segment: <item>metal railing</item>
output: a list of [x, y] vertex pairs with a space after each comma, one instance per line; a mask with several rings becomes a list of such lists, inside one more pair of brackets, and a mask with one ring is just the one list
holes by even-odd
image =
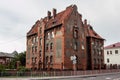
[[27, 71], [24, 72], [20, 71], [22, 72], [18, 71], [6, 71], [0, 72], [0, 77], [12, 77], [10, 76], [15, 77], [47, 77], [62, 76], [72, 76], [87, 75], [93, 75], [98, 74], [109, 73], [120, 72], [120, 69], [114, 69], [112, 70], [93, 70], [79, 71], [29, 71], [25, 72]]

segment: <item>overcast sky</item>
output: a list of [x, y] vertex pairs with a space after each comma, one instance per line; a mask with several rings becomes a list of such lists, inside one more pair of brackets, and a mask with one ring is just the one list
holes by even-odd
[[99, 34], [105, 39], [106, 39], [105, 44], [106, 45], [117, 42], [120, 42], [120, 0], [0, 0], [0, 52], [6, 52], [10, 53], [14, 51], [15, 50], [19, 52], [25, 51], [26, 49], [26, 34], [31, 28], [37, 20], [46, 16], [48, 10], [52, 11], [52, 8], [56, 8], [57, 10], [57, 12], [59, 12], [63, 10], [68, 6], [72, 4], [76, 4], [78, 8], [79, 13], [81, 13], [83, 17], [83, 20], [86, 19], [88, 20], [88, 24], [89, 22], [93, 27], [95, 31]]

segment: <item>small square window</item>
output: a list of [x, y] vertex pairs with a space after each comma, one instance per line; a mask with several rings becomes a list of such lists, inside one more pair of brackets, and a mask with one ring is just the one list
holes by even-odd
[[111, 60], [107, 59], [107, 63], [111, 62], [109, 61]]
[[107, 51], [107, 55], [109, 55], [109, 51]]
[[118, 50], [115, 50], [115, 54], [118, 54]]
[[110, 54], [112, 54], [112, 51], [110, 51]]

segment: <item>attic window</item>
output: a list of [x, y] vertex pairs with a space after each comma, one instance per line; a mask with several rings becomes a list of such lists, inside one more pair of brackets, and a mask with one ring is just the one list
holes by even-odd
[[51, 23], [54, 24], [58, 21], [55, 20]]
[[94, 33], [95, 36], [98, 36], [96, 35], [98, 34]]
[[112, 46], [115, 47], [115, 45]]
[[90, 29], [93, 30], [92, 26], [90, 26]]

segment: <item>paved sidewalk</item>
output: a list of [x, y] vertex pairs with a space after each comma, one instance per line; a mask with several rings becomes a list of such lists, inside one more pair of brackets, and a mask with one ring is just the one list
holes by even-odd
[[86, 77], [91, 77], [98, 76], [109, 75], [116, 74], [120, 73], [120, 72], [115, 72], [117, 73], [108, 73], [100, 74], [88, 75], [84, 75], [70, 76], [61, 76], [47, 77], [26, 77], [20, 78], [22, 77], [18, 78], [20, 77], [16, 78], [0, 78], [0, 80], [56, 80], [60, 78], [64, 78], [62, 79], [69, 78], [73, 78]]

